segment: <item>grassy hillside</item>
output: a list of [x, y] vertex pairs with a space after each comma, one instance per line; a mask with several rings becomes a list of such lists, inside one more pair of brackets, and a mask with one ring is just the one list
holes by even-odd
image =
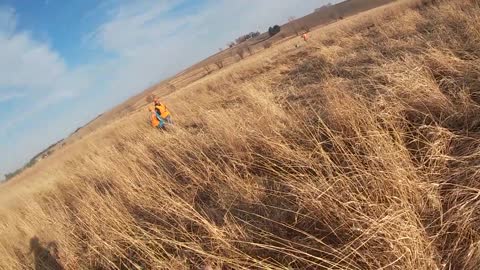
[[304, 33], [305, 29], [310, 30], [336, 21], [340, 19], [355, 15], [364, 11], [378, 7], [396, 1], [394, 0], [348, 0], [320, 9], [305, 16], [289, 22], [278, 22], [282, 29], [280, 33], [270, 38], [267, 29], [252, 29], [252, 31], [262, 31], [263, 33], [257, 37], [242, 43], [232, 48], [228, 48], [201, 61], [188, 68], [180, 74], [190, 73], [191, 77], [189, 81], [195, 80], [206, 75], [205, 67], [212, 69], [217, 69], [215, 64], [219, 62], [226, 66], [236, 63], [240, 58], [236, 52], [240, 49], [248, 51], [247, 47], [252, 51], [259, 51], [264, 49], [267, 43], [273, 44], [297, 35], [297, 34]]
[[[176, 90], [164, 98], [174, 114], [176, 125], [165, 132], [151, 129], [146, 122], [146, 110], [136, 111], [84, 137], [42, 174], [31, 176], [35, 182], [54, 181], [55, 185], [41, 191], [20, 191], [21, 183], [0, 188], [0, 198], [15, 191], [21, 195], [7, 206], [0, 204], [0, 269], [30, 269], [34, 263], [44, 263], [51, 268], [59, 262], [65, 269], [477, 269], [480, 261], [479, 203], [480, 137], [480, 4], [477, 0], [435, 1], [413, 1], [404, 1], [320, 28], [312, 33], [312, 40], [297, 48], [301, 39], [291, 39]], [[35, 255], [49, 249], [48, 261]]]
[[302, 31], [304, 29], [311, 29], [320, 25], [324, 25], [359, 13], [368, 10], [396, 1], [394, 0], [347, 0], [337, 4], [320, 7], [314, 12], [296, 20], [290, 22], [282, 26], [282, 33], [287, 35], [295, 34]]

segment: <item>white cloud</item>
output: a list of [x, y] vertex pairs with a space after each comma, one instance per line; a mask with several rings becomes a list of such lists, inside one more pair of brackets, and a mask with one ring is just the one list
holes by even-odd
[[1, 103], [13, 100], [13, 99], [17, 99], [23, 97], [25, 97], [25, 94], [23, 93], [9, 92], [11, 93], [6, 92], [8, 93], [0, 93], [0, 103]]
[[165, 19], [171, 9], [182, 2], [180, 1], [167, 1], [144, 1], [132, 2], [124, 6], [120, 6], [112, 11], [112, 18], [99, 27], [94, 33], [89, 36], [98, 45], [105, 50], [111, 52], [116, 53], [120, 58], [127, 57], [133, 58], [145, 56], [149, 49], [154, 45], [158, 45], [157, 49], [162, 50], [166, 49], [166, 45], [171, 38], [175, 38], [177, 29], [183, 25], [190, 23], [196, 17], [191, 15], [187, 15]]
[[32, 89], [44, 89], [50, 87], [54, 81], [65, 73], [66, 68], [60, 56], [54, 52], [44, 44], [38, 43], [31, 38], [28, 33], [20, 33], [9, 36], [0, 35], [0, 75], [0, 85], [4, 87], [26, 87]]
[[50, 48], [45, 44], [35, 41], [28, 32], [15, 32], [16, 29], [17, 19], [15, 12], [12, 8], [0, 8], [0, 87], [0, 95], [6, 96], [5, 92], [11, 92], [11, 89], [23, 89], [28, 92], [43, 91], [42, 96], [49, 96], [45, 91], [50, 91], [55, 88], [55, 82], [67, 72], [65, 64], [61, 56]]
[[15, 11], [13, 8], [7, 7], [1, 7], [0, 5], [0, 34], [10, 34], [16, 27], [16, 16]]
[[69, 70], [61, 56], [46, 44], [37, 41], [27, 32], [16, 32], [17, 17], [13, 8], [0, 7], [0, 103], [6, 103], [19, 98], [26, 99], [22, 108], [13, 107], [11, 111], [3, 112], [5, 118], [1, 124], [0, 135], [6, 134], [11, 128], [41, 111], [66, 99], [74, 97], [91, 86], [91, 74], [84, 68], [79, 68], [75, 70]]

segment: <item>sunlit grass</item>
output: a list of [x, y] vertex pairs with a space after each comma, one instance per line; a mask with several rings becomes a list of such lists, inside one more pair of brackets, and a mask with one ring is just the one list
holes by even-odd
[[316, 30], [308, 44], [296, 39], [280, 44], [212, 74], [164, 98], [174, 113], [176, 125], [164, 133], [148, 126], [146, 109], [136, 112], [88, 136], [75, 146], [83, 149], [70, 154], [44, 177], [58, 179], [56, 188], [24, 198], [14, 206], [0, 211], [0, 269], [19, 269], [33, 264], [33, 256], [28, 253], [28, 240], [36, 234], [43, 245], [54, 240], [58, 246], [58, 260], [68, 269], [232, 269], [475, 269], [480, 263], [479, 205], [480, 141], [480, 23], [480, 7], [477, 1], [460, 0], [456, 1], [406, 1], [380, 9]]

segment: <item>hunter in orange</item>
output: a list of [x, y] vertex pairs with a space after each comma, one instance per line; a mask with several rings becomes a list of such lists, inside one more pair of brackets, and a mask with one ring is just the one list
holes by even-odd
[[171, 114], [165, 104], [161, 103], [158, 97], [154, 96], [153, 99], [155, 107], [155, 109], [163, 120], [167, 123], [169, 124], [173, 124], [173, 121], [171, 117]]

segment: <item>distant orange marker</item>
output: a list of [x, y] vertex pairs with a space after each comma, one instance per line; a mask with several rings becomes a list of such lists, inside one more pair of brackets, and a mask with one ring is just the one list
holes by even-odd
[[309, 38], [308, 34], [306, 33], [305, 32], [302, 36], [305, 42], [307, 42]]

